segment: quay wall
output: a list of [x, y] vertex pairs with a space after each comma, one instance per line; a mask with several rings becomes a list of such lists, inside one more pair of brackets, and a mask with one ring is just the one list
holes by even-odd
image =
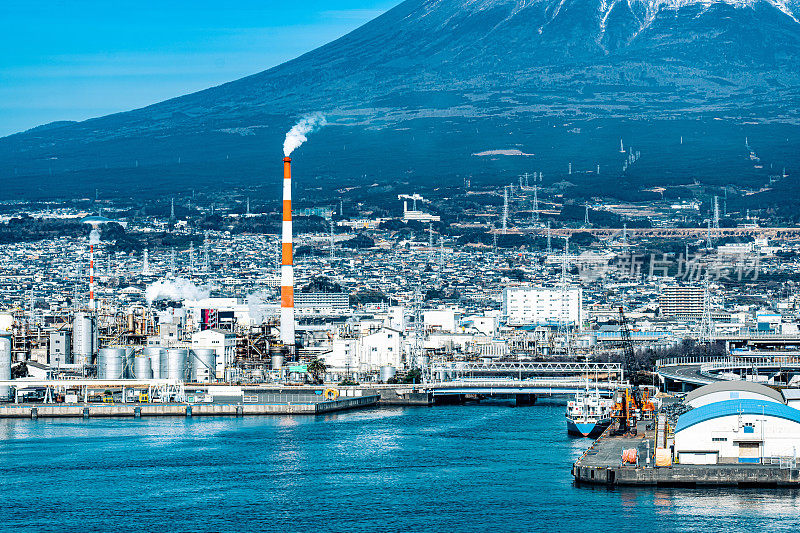
[[720, 486], [775, 486], [800, 487], [800, 470], [796, 468], [781, 468], [769, 465], [675, 465], [671, 467], [601, 466], [582, 466], [576, 462], [572, 472], [576, 483], [614, 485], [691, 486], [715, 485]]
[[357, 397], [348, 397], [335, 400], [313, 403], [240, 404], [156, 404], [134, 403], [102, 404], [16, 404], [0, 405], [0, 418], [100, 418], [107, 417], [130, 418], [168, 416], [239, 416], [266, 415], [284, 415], [288, 414], [307, 415], [322, 414], [377, 405], [379, 398], [376, 394]]

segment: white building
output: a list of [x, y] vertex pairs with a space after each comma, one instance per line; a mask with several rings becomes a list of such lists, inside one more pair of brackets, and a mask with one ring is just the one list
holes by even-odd
[[364, 336], [359, 339], [358, 348], [359, 368], [361, 372], [377, 371], [383, 366], [392, 366], [396, 368], [401, 368], [402, 364], [403, 340], [401, 332], [391, 328], [384, 327], [379, 330], [370, 334]]
[[506, 318], [506, 323], [511, 326], [518, 326], [565, 323], [572, 325], [580, 325], [584, 319], [582, 291], [581, 287], [567, 287], [563, 289], [559, 287], [550, 288], [546, 287], [518, 287], [503, 290], [503, 314]]
[[675, 439], [674, 450], [677, 461], [682, 464], [753, 463], [761, 463], [764, 458], [796, 458], [800, 447], [800, 411], [777, 402], [753, 399], [743, 399], [709, 403], [681, 415], [675, 428]]
[[337, 373], [353, 373], [366, 374], [372, 372], [378, 372], [382, 366], [403, 367], [403, 336], [400, 331], [386, 327], [381, 327], [363, 335], [333, 339], [331, 345], [331, 351], [322, 356], [330, 372]]
[[662, 316], [671, 317], [688, 318], [702, 316], [703, 310], [705, 289], [699, 286], [665, 285], [660, 288], [659, 299], [659, 305]]
[[454, 310], [450, 309], [438, 309], [434, 310], [423, 310], [423, 323], [426, 330], [431, 331], [438, 331], [455, 332], [460, 321], [461, 313]]
[[488, 336], [493, 336], [496, 334], [499, 324], [498, 316], [488, 313], [483, 315], [472, 315], [464, 317], [461, 321], [461, 326], [464, 331], [469, 332], [478, 332]]
[[236, 336], [233, 332], [217, 329], [208, 329], [192, 334], [192, 349], [213, 349], [216, 353], [216, 379], [225, 379], [225, 369], [232, 366], [235, 360], [236, 352]]
[[320, 292], [310, 293], [295, 292], [294, 297], [295, 311], [298, 316], [338, 316], [345, 315], [350, 313], [349, 298], [349, 293], [324, 293]]

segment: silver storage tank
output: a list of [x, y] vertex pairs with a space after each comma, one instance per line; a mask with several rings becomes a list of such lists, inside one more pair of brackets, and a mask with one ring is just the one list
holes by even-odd
[[72, 347], [74, 364], [82, 365], [91, 364], [91, 359], [96, 347], [96, 330], [94, 318], [88, 314], [83, 312], [77, 312], [74, 317], [73, 324], [73, 330]]
[[128, 348], [104, 348], [99, 350], [98, 355], [98, 360], [97, 369], [98, 379], [112, 380], [122, 378], [124, 374], [124, 367], [128, 351]]
[[149, 348], [144, 348], [141, 355], [149, 358], [151, 362], [151, 367], [152, 377], [155, 379], [161, 379], [161, 368], [162, 363], [166, 358], [166, 350], [159, 347], [147, 347]]
[[162, 360], [161, 373], [161, 378], [174, 379], [185, 381], [187, 377], [188, 363], [188, 350], [180, 348], [171, 348], [166, 350], [166, 357]]
[[272, 355], [271, 360], [271, 369], [274, 370], [278, 370], [284, 367], [284, 356], [282, 355]]
[[150, 357], [145, 355], [141, 355], [134, 358], [133, 367], [133, 373], [132, 377], [140, 380], [153, 378], [153, 374]]
[[[0, 337], [0, 380], [11, 380], [11, 365], [12, 361], [11, 352], [11, 342], [9, 337], [2, 336], [4, 337]], [[0, 386], [0, 401], [5, 401], [10, 399], [11, 393], [11, 387], [7, 386]]]
[[380, 381], [385, 383], [396, 375], [396, 369], [392, 366], [387, 365], [380, 367]]
[[191, 369], [191, 381], [198, 383], [208, 383], [216, 380], [216, 351], [212, 349], [196, 349], [191, 352], [193, 353]]

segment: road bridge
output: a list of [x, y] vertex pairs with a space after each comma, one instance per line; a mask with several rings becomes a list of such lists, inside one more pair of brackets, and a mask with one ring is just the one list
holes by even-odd
[[685, 392], [694, 388], [718, 381], [731, 380], [743, 380], [749, 375], [773, 376], [785, 374], [800, 374], [800, 354], [788, 354], [784, 352], [779, 352], [773, 355], [767, 355], [762, 352], [758, 355], [740, 356], [717, 356], [685, 357], [661, 359], [656, 361], [656, 369], [665, 390], [671, 390], [677, 388]]

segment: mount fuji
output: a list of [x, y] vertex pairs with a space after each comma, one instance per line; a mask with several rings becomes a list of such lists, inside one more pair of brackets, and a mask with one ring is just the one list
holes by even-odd
[[[696, 180], [758, 188], [779, 168], [800, 168], [800, 0], [408, 0], [340, 39], [272, 69], [216, 87], [135, 110], [79, 122], [58, 122], [0, 139], [0, 173], [8, 184], [3, 193], [42, 196], [84, 194], [98, 187], [112, 194], [156, 194], [181, 189], [260, 184], [279, 174], [282, 136], [298, 117], [310, 112], [324, 112], [329, 124], [295, 154], [295, 172], [309, 185], [327, 190], [347, 184], [426, 183], [461, 183], [466, 178], [506, 184], [522, 171], [543, 171], [548, 178], [588, 184], [589, 180], [626, 178], [637, 188]], [[620, 139], [642, 153], [637, 163], [628, 167], [619, 154]], [[762, 165], [753, 165], [750, 150], [756, 150]]]

